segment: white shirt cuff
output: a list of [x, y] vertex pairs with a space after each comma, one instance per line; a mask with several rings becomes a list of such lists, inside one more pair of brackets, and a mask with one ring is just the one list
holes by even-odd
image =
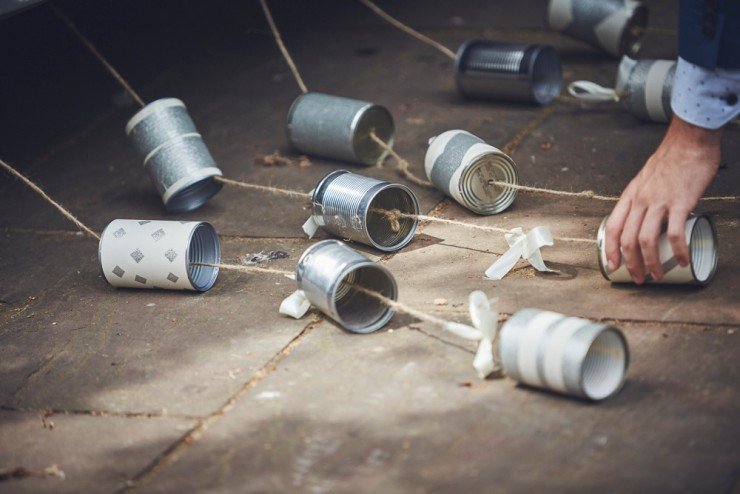
[[676, 68], [671, 100], [671, 106], [674, 114], [683, 120], [699, 127], [710, 129], [720, 128], [740, 114], [740, 70], [716, 69], [712, 71], [689, 62], [679, 57]]

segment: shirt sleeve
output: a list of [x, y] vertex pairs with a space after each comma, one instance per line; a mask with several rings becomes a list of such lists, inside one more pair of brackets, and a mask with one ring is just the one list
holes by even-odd
[[683, 120], [699, 127], [710, 129], [718, 129], [736, 117], [740, 114], [740, 105], [737, 100], [740, 93], [740, 70], [715, 69], [709, 70], [678, 57], [671, 99], [671, 106], [674, 114]]

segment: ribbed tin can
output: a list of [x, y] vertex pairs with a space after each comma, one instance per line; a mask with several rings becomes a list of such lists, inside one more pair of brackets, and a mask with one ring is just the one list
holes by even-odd
[[623, 55], [634, 55], [640, 49], [641, 30], [647, 25], [648, 17], [648, 8], [640, 2], [633, 0], [549, 0], [547, 15], [547, 22], [550, 28], [590, 44], [607, 52], [616, 57]]
[[314, 190], [312, 200], [312, 215], [317, 224], [327, 231], [339, 237], [356, 241], [387, 252], [398, 250], [411, 242], [418, 225], [418, 218], [399, 217], [394, 220], [385, 213], [396, 210], [404, 214], [419, 215], [418, 201], [414, 193], [406, 186], [372, 178], [342, 170], [338, 170], [330, 173], [321, 180]]
[[397, 300], [398, 290], [394, 277], [385, 267], [373, 262], [338, 240], [324, 240], [309, 247], [301, 256], [296, 267], [296, 278], [299, 289], [304, 292], [308, 301], [347, 330], [357, 333], [370, 333], [382, 328], [391, 318], [394, 312], [391, 308], [366, 293], [352, 289], [351, 285], [357, 285], [376, 292], [393, 300]]
[[219, 191], [223, 185], [213, 178], [222, 175], [191, 119], [183, 102], [175, 98], [165, 98], [150, 103], [133, 116], [126, 125], [126, 132], [143, 158], [143, 163], [151, 177], [168, 211], [175, 213], [191, 211], [201, 206]]
[[621, 95], [621, 101], [630, 112], [638, 118], [645, 121], [662, 122], [668, 122], [672, 114], [671, 105], [671, 95], [677, 62], [669, 60], [633, 60], [625, 56], [621, 60], [614, 89]]
[[387, 151], [371, 139], [370, 135], [373, 131], [378, 138], [392, 146], [394, 138], [395, 129], [392, 115], [385, 107], [369, 102], [319, 93], [311, 92], [299, 96], [293, 103], [288, 113], [286, 129], [288, 140], [295, 148], [303, 153], [366, 165], [373, 165], [387, 155]]
[[504, 182], [516, 185], [519, 181], [517, 165], [511, 158], [498, 149], [486, 143], [480, 138], [462, 130], [450, 130], [430, 139], [425, 158], [425, 172], [430, 181], [441, 191], [468, 209], [479, 214], [489, 215], [500, 213], [513, 203], [517, 193], [513, 188], [496, 185], [490, 182]]
[[481, 40], [469, 40], [458, 48], [455, 64], [456, 81], [459, 92], [467, 97], [508, 101], [534, 102], [543, 105], [548, 104], [560, 94], [563, 83], [561, 59], [556, 49], [550, 45], [526, 44], [515, 44]]
[[522, 309], [512, 315], [501, 328], [499, 349], [502, 365], [507, 375], [520, 383], [572, 396], [597, 401], [610, 397], [619, 391], [624, 383], [629, 362], [629, 351], [625, 337], [619, 329], [576, 317], [569, 317], [558, 313], [535, 309]]
[[117, 219], [111, 222], [102, 233], [98, 249], [101, 272], [108, 283], [116, 287], [169, 289], [180, 290], [208, 291], [214, 284], [219, 271], [217, 267], [192, 264], [196, 263], [220, 264], [220, 244], [218, 236], [213, 226], [208, 223], [195, 221], [184, 222], [174, 221]]
[[[691, 215], [687, 220], [685, 226], [685, 237], [688, 248], [690, 261], [686, 267], [680, 266], [674, 255], [670, 242], [665, 233], [661, 234], [658, 241], [659, 257], [664, 275], [660, 281], [654, 282], [648, 273], [646, 282], [665, 284], [689, 284], [708, 285], [712, 280], [716, 272], [718, 262], [716, 229], [711, 217], [704, 215]], [[634, 282], [623, 262], [615, 271], [608, 272], [605, 242], [607, 215], [601, 223], [597, 234], [599, 266], [604, 277], [608, 280], [619, 283]]]

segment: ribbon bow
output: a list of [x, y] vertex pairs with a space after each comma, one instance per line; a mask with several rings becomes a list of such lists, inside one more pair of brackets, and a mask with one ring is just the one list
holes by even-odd
[[567, 88], [570, 95], [578, 99], [594, 103], [605, 102], [618, 102], [621, 98], [620, 94], [615, 89], [602, 86], [591, 81], [579, 80], [570, 83]]
[[498, 310], [492, 308], [489, 300], [482, 291], [473, 291], [469, 297], [470, 315], [474, 327], [459, 323], [449, 322], [444, 329], [462, 338], [480, 342], [473, 362], [473, 366], [482, 380], [497, 370], [493, 357], [493, 345], [498, 329]]
[[544, 226], [539, 226], [534, 228], [525, 234], [523, 229], [520, 227], [513, 228], [510, 232], [505, 234], [505, 238], [510, 248], [494, 262], [485, 272], [485, 278], [491, 280], [500, 280], [512, 269], [520, 257], [526, 260], [536, 269], [541, 272], [558, 272], [547, 267], [544, 262], [540, 250], [541, 246], [553, 246], [553, 237], [548, 227]]

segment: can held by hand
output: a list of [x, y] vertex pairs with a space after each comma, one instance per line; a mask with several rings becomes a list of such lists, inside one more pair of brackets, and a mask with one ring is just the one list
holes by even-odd
[[485, 143], [482, 139], [462, 130], [450, 130], [430, 139], [425, 158], [425, 172], [430, 181], [440, 190], [463, 206], [476, 213], [486, 215], [501, 213], [512, 204], [518, 192], [514, 188], [498, 185], [494, 182], [517, 185], [519, 182], [517, 165], [511, 158], [498, 149]]
[[412, 240], [418, 225], [419, 206], [415, 194], [406, 186], [379, 180], [343, 170], [339, 170], [330, 173], [321, 180], [313, 191], [312, 204], [312, 216], [317, 225], [336, 236], [365, 244], [386, 252], [395, 251], [402, 248]]
[[[680, 266], [673, 253], [673, 249], [665, 232], [661, 234], [658, 240], [659, 257], [664, 275], [660, 281], [654, 281], [648, 273], [646, 282], [665, 284], [687, 284], [708, 285], [712, 280], [716, 272], [718, 263], [716, 230], [713, 220], [707, 215], [690, 215], [685, 224], [685, 238], [689, 253], [690, 263], [684, 267]], [[623, 262], [615, 270], [609, 271], [607, 265], [605, 239], [607, 216], [602, 221], [597, 234], [599, 266], [603, 276], [609, 281], [617, 283], [633, 283], [632, 277]]]
[[219, 271], [217, 266], [220, 262], [220, 243], [216, 231], [209, 223], [193, 221], [187, 222], [174, 221], [117, 219], [111, 222], [102, 233], [98, 250], [101, 272], [108, 283], [116, 287], [206, 291], [214, 285]]
[[455, 64], [456, 83], [460, 93], [469, 98], [474, 98], [536, 103], [542, 105], [548, 104], [560, 94], [563, 85], [562, 66], [559, 54], [555, 48], [549, 45], [526, 44], [514, 44], [482, 40], [469, 40], [458, 48]]
[[641, 120], [657, 122], [668, 122], [672, 114], [671, 105], [671, 95], [677, 62], [669, 60], [641, 60], [637, 61], [625, 56], [621, 60], [615, 85], [615, 89], [628, 111]]
[[518, 311], [509, 318], [501, 329], [499, 349], [502, 365], [507, 375], [520, 383], [576, 397], [597, 401], [613, 396], [621, 389], [624, 383], [629, 362], [629, 351], [625, 337], [619, 329], [576, 317], [568, 317], [558, 313], [535, 309], [524, 309]]
[[387, 155], [387, 151], [369, 136], [373, 132], [378, 138], [392, 147], [394, 138], [395, 129], [392, 115], [385, 107], [369, 102], [319, 93], [311, 92], [299, 96], [293, 103], [288, 113], [286, 131], [289, 142], [298, 150], [304, 153], [366, 165], [373, 165]]
[[550, 28], [590, 44], [607, 52], [616, 57], [623, 55], [633, 56], [640, 50], [642, 31], [646, 26], [648, 19], [648, 8], [640, 2], [633, 0], [549, 0], [547, 15], [547, 22]]
[[373, 262], [338, 240], [324, 240], [309, 247], [301, 256], [296, 267], [296, 278], [299, 290], [303, 291], [309, 302], [347, 330], [356, 333], [371, 333], [383, 327], [391, 318], [394, 311], [384, 303], [368, 294], [352, 288], [355, 285], [375, 292], [395, 301], [399, 295], [394, 277], [385, 267]]
[[126, 125], [126, 132], [143, 158], [143, 163], [151, 177], [163, 201], [168, 212], [177, 213], [192, 211], [203, 205], [221, 189], [223, 184], [213, 179], [223, 174], [214, 161], [181, 100], [174, 98], [165, 98], [150, 103], [133, 116]]

